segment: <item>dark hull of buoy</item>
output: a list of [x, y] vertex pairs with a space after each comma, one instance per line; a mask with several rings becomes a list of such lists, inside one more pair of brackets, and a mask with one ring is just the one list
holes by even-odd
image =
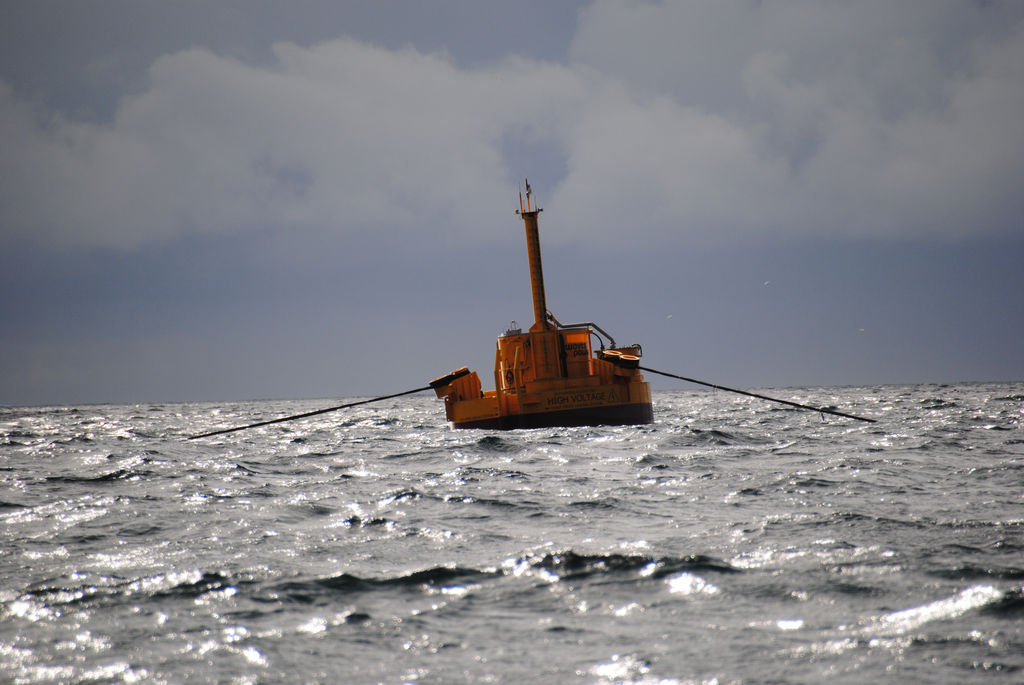
[[501, 430], [610, 425], [631, 425], [648, 424], [653, 422], [653, 407], [649, 402], [632, 404], [597, 407], [591, 407], [510, 415], [474, 421], [452, 422], [453, 427], [459, 429], [478, 429]]

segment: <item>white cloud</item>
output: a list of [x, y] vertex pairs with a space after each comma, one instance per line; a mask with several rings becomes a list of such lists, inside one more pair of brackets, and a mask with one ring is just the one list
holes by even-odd
[[721, 116], [681, 105], [665, 97], [642, 102], [614, 87], [593, 100], [588, 111], [568, 133], [570, 155], [568, 175], [552, 201], [558, 210], [559, 221], [576, 228], [580, 237], [623, 239], [648, 239], [666, 233], [705, 237], [712, 232], [746, 230], [762, 225], [761, 208], [779, 188], [773, 188], [782, 173], [777, 162], [759, 157], [756, 139], [751, 132]]
[[957, 3], [712, 2], [677, 4], [598, 2], [583, 13], [567, 65], [510, 57], [485, 67], [463, 68], [441, 54], [379, 48], [346, 38], [310, 47], [275, 45], [273, 65], [253, 65], [197, 48], [164, 56], [152, 65], [146, 90], [123, 98], [111, 122], [87, 124], [35, 109], [1, 86], [0, 225], [5, 233], [47, 245], [135, 247], [190, 233], [277, 229], [353, 233], [372, 229], [409, 242], [428, 237], [488, 240], [513, 206], [512, 189], [522, 169], [510, 169], [502, 149], [517, 142], [550, 144], [564, 155], [566, 175], [555, 188], [536, 188], [559, 229], [546, 232], [545, 240], [648, 240], [678, 235], [709, 240], [830, 234], [852, 237], [945, 238], [1020, 230], [1024, 173], [1020, 117], [1024, 104], [1024, 6]]
[[488, 71], [461, 72], [442, 56], [379, 49], [346, 39], [308, 48], [276, 45], [277, 64], [272, 68], [252, 66], [202, 50], [190, 50], [161, 58], [153, 66], [147, 91], [124, 99], [109, 125], [79, 124], [56, 117], [43, 123], [7, 89], [0, 93], [0, 110], [8, 151], [4, 160], [3, 220], [13, 231], [32, 234], [42, 243], [132, 246], [184, 232], [221, 232], [270, 227], [350, 231], [374, 229], [406, 234], [426, 225], [443, 236], [470, 234], [487, 214], [510, 212], [513, 185], [500, 158], [504, 135], [527, 135], [533, 121], [551, 121], [546, 100], [524, 96], [524, 90], [558, 92], [564, 102], [574, 88], [557, 84], [572, 77], [560, 68], [517, 61]]
[[[603, 188], [602, 179], [613, 178], [617, 202], [638, 200], [632, 221], [656, 234], [684, 230], [689, 237], [835, 234], [853, 237], [944, 238], [1019, 230], [1024, 201], [1017, 189], [1024, 181], [1024, 141], [1018, 121], [1024, 106], [1024, 6], [942, 3], [716, 2], [687, 3], [599, 2], [585, 12], [571, 52], [574, 65], [593, 69], [628, 86], [635, 113], [609, 128], [574, 141], [574, 174], [565, 182], [566, 206], [579, 207], [589, 188]], [[631, 221], [601, 193], [585, 209], [588, 222], [603, 214]]]

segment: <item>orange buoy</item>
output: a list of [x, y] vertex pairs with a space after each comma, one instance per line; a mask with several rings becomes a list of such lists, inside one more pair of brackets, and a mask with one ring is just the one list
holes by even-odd
[[[525, 334], [515, 326], [497, 340], [494, 371], [495, 389], [484, 392], [477, 373], [463, 368], [430, 382], [437, 396], [444, 399], [447, 418], [455, 428], [509, 429], [566, 426], [647, 424], [654, 420], [649, 386], [639, 370], [640, 345], [617, 348], [613, 339], [594, 323], [562, 325], [547, 311], [540, 251], [538, 216], [542, 209], [532, 207], [530, 185], [526, 182], [526, 205], [520, 193], [520, 214], [525, 226], [535, 322]], [[595, 353], [592, 342], [598, 340], [600, 349]]]

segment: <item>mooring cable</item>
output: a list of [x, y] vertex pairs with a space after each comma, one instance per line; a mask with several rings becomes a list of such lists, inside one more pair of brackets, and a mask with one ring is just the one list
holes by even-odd
[[313, 416], [352, 407], [411, 394], [433, 389], [431, 385], [392, 394], [312, 411], [290, 416], [283, 417], [235, 427], [213, 431], [188, 437], [187, 440], [192, 440], [239, 431], [246, 429], [269, 425]]
[[658, 370], [643, 366], [638, 367], [644, 371], [693, 383], [713, 388], [783, 404], [802, 409], [825, 413], [875, 424], [877, 420], [825, 408], [806, 405], [786, 400], [774, 398], [751, 392], [728, 387]]

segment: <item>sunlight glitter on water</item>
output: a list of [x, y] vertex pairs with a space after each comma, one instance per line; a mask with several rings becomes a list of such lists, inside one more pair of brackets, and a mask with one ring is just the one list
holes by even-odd
[[715, 585], [694, 574], [685, 572], [666, 580], [669, 590], [672, 594], [691, 595], [713, 595], [718, 594], [719, 590]]
[[[888, 424], [867, 427], [688, 392], [660, 394], [657, 423], [644, 427], [491, 432], [450, 430], [431, 398], [210, 441], [182, 443], [179, 437], [227, 424], [315, 409], [314, 401], [110, 408], [82, 412], [0, 409], [0, 467], [0, 524], [6, 537], [0, 567], [0, 681], [283, 682], [289, 680], [352, 682], [548, 682], [665, 684], [903, 680], [949, 684], [1012, 682], [1024, 669], [1024, 631], [1019, 620], [1024, 523], [1019, 513], [1024, 445], [1017, 437], [1024, 385], [869, 389], [864, 395], [884, 399]], [[856, 398], [846, 389], [807, 389], [791, 395]]]
[[1003, 598], [1003, 593], [990, 585], [979, 585], [966, 588], [955, 596], [935, 601], [924, 605], [890, 613], [879, 617], [858, 631], [866, 635], [886, 636], [891, 635], [901, 635], [916, 629], [929, 622], [954, 618]]

